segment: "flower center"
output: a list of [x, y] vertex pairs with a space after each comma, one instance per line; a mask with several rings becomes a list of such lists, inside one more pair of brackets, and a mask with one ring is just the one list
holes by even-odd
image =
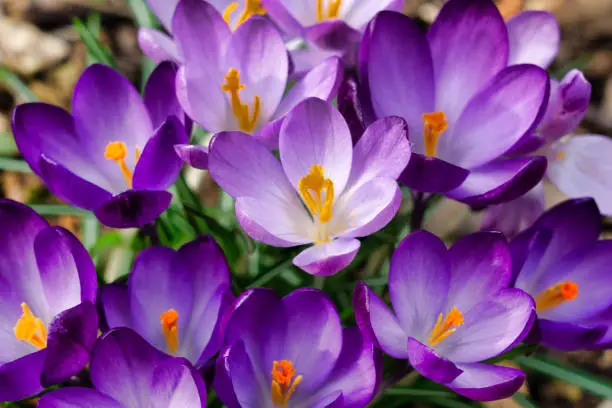
[[[130, 189], [132, 187], [133, 173], [128, 167], [125, 160], [127, 156], [127, 148], [124, 142], [117, 141], [113, 141], [108, 143], [105, 149], [104, 156], [107, 160], [115, 161], [118, 165], [121, 171], [123, 176], [127, 183]], [[138, 162], [141, 153], [139, 148], [135, 148], [135, 153], [136, 163]]]
[[332, 181], [324, 177], [324, 169], [322, 165], [315, 164], [311, 168], [308, 174], [300, 179], [298, 183], [298, 188], [301, 197], [313, 217], [321, 223], [328, 223], [332, 217], [332, 210], [334, 195], [334, 186]]
[[273, 403], [276, 407], [284, 407], [288, 405], [288, 402], [291, 396], [302, 379], [302, 375], [299, 375], [294, 378], [296, 372], [291, 361], [285, 360], [273, 361], [271, 388], [271, 396]]
[[47, 345], [47, 331], [45, 326], [41, 319], [36, 317], [25, 302], [21, 302], [21, 307], [23, 312], [22, 316], [18, 319], [14, 328], [14, 333], [17, 340], [26, 341], [38, 349], [44, 349]]
[[[261, 0], [246, 0], [244, 9], [241, 14], [233, 30], [236, 30], [239, 26], [245, 22], [251, 17], [255, 15], [265, 15], [265, 10], [261, 4]], [[225, 8], [223, 14], [223, 18], [229, 26], [230, 25], [232, 13], [239, 7], [239, 2], [232, 2]]]
[[325, 13], [324, 6], [324, 0], [317, 0], [316, 5], [316, 10], [317, 22], [321, 22], [332, 19], [337, 18], [339, 15], [340, 8], [342, 4], [342, 0], [329, 0], [326, 12]]
[[225, 82], [221, 87], [223, 92], [229, 92], [232, 112], [238, 122], [240, 130], [247, 133], [251, 133], [255, 128], [259, 119], [261, 108], [261, 104], [260, 97], [256, 95], [254, 98], [253, 107], [253, 111], [252, 118], [249, 112], [250, 108], [249, 104], [243, 104], [240, 97], [239, 92], [247, 86], [241, 83], [240, 78], [240, 72], [236, 69], [230, 68], [226, 76], [224, 76]]
[[558, 306], [568, 301], [574, 300], [578, 295], [578, 285], [571, 281], [566, 281], [551, 286], [543, 291], [535, 297], [536, 307], [536, 312], [541, 312]]
[[178, 321], [179, 315], [177, 311], [173, 309], [168, 310], [160, 315], [162, 331], [170, 354], [173, 355], [178, 351], [179, 346], [178, 325]]
[[428, 339], [428, 344], [433, 347], [436, 346], [449, 336], [455, 332], [457, 327], [461, 326], [464, 322], [462, 313], [454, 306], [449, 313], [445, 316], [441, 313], [438, 318], [436, 323]]
[[435, 157], [437, 153], [437, 146], [440, 135], [448, 128], [448, 124], [445, 113], [441, 111], [432, 112], [423, 114], [422, 117], [424, 121], [424, 132], [423, 130], [424, 137], [425, 155], [429, 157]]

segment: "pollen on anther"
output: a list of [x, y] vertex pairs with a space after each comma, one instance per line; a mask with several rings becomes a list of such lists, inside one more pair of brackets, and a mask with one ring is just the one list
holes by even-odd
[[127, 153], [127, 148], [125, 142], [115, 141], [107, 144], [104, 154], [104, 157], [109, 160], [117, 161], [126, 159]]

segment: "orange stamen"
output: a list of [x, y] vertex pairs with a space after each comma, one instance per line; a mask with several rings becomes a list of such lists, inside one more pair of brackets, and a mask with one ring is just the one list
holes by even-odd
[[[246, 0], [244, 9], [239, 18], [233, 30], [235, 30], [241, 25], [245, 22], [251, 17], [255, 15], [265, 15], [265, 10], [261, 4], [261, 0]], [[223, 18], [229, 26], [231, 22], [231, 16], [233, 12], [239, 8], [239, 2], [231, 2], [225, 9], [223, 13]]]
[[[133, 172], [129, 168], [125, 160], [127, 156], [127, 147], [125, 143], [120, 141], [114, 141], [108, 143], [105, 149], [104, 156], [107, 160], [111, 160], [116, 162], [119, 166], [123, 176], [127, 183], [130, 189], [132, 188]], [[139, 148], [136, 148], [135, 150], [136, 163], [140, 158], [141, 153]]]
[[[311, 167], [310, 172], [299, 180], [298, 185], [298, 189], [305, 204], [313, 217], [318, 219], [319, 222], [326, 223], [330, 221], [333, 215], [332, 211], [334, 195], [334, 185], [332, 181], [324, 177], [324, 169], [322, 165], [315, 165]], [[323, 198], [323, 191], [325, 195]]]
[[179, 314], [173, 309], [169, 309], [169, 310], [161, 314], [160, 318], [161, 320], [162, 331], [165, 338], [169, 353], [169, 354], [174, 355], [178, 351], [179, 347], [178, 322]]
[[330, 0], [327, 8], [327, 12], [325, 14], [324, 7], [324, 3], [323, 5], [324, 0], [317, 0], [316, 5], [316, 10], [317, 22], [321, 22], [332, 19], [338, 18], [340, 10], [342, 4], [342, 0]]
[[32, 312], [27, 304], [24, 301], [21, 305], [23, 313], [14, 327], [14, 333], [17, 340], [26, 341], [38, 349], [46, 348], [47, 344], [47, 331], [45, 326], [41, 319], [36, 317]]
[[571, 281], [566, 281], [551, 286], [543, 291], [535, 297], [536, 307], [536, 312], [541, 312], [558, 306], [568, 301], [574, 300], [578, 295], [578, 285]]
[[446, 316], [446, 317], [441, 313], [438, 318], [436, 323], [428, 339], [428, 344], [433, 347], [437, 345], [456, 331], [456, 327], [461, 326], [464, 322], [462, 313], [454, 306]]
[[288, 402], [297, 386], [302, 380], [303, 376], [299, 375], [294, 378], [296, 372], [291, 361], [285, 360], [273, 362], [271, 390], [271, 397], [275, 406], [280, 407], [284, 407], [288, 405]]
[[230, 68], [225, 78], [225, 83], [221, 86], [222, 91], [229, 93], [232, 112], [238, 123], [240, 130], [247, 133], [251, 133], [256, 127], [261, 111], [261, 102], [260, 97], [256, 95], [254, 98], [253, 109], [253, 113], [252, 118], [249, 112], [250, 108], [248, 104], [243, 104], [239, 95], [239, 92], [247, 86], [240, 82], [240, 72], [236, 69]]
[[435, 111], [437, 112], [426, 113], [422, 115], [424, 122], [424, 132], [423, 130], [424, 137], [425, 155], [429, 157], [435, 157], [437, 153], [437, 146], [440, 135], [448, 128], [448, 124], [445, 113], [441, 111]]

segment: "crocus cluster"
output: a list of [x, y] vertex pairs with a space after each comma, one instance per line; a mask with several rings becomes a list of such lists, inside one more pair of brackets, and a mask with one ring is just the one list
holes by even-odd
[[[148, 79], [143, 95], [115, 69], [97, 63], [86, 69], [75, 86], [71, 112], [40, 102], [18, 105], [12, 116], [13, 133], [22, 157], [57, 197], [92, 213], [108, 228], [142, 228], [154, 245], [139, 249], [127, 277], [107, 283], [83, 245], [66, 229], [52, 226], [27, 205], [0, 199], [0, 402], [37, 398], [40, 408], [133, 407], [204, 407], [214, 396], [229, 408], [364, 408], [402, 375], [412, 371], [469, 399], [488, 401], [509, 397], [521, 387], [526, 375], [517, 368], [491, 362], [523, 342], [561, 350], [600, 349], [612, 346], [611, 242], [601, 239], [602, 214], [612, 215], [612, 185], [607, 176], [612, 142], [600, 134], [571, 137], [588, 109], [591, 87], [581, 72], [573, 69], [557, 82], [545, 72], [559, 49], [560, 29], [551, 13], [523, 12], [505, 21], [492, 0], [448, 0], [428, 30], [402, 12], [404, 2], [391, 0], [147, 0], [165, 30], [140, 29], [139, 45], [158, 65]], [[170, 206], [179, 213], [171, 191], [184, 163], [206, 172], [235, 203], [235, 219], [218, 222], [179, 199], [186, 215], [201, 217], [209, 234], [160, 245], [154, 233], [159, 218]], [[213, 239], [229, 224], [263, 245], [288, 249], [271, 250], [289, 257], [270, 273], [278, 274], [292, 262], [315, 287], [296, 287], [281, 293], [233, 278], [227, 247]], [[450, 245], [421, 228], [425, 207], [435, 193], [485, 211], [484, 230], [464, 236]], [[364, 261], [358, 257], [363, 238], [369, 248], [384, 241], [383, 257], [400, 241], [381, 273], [385, 288], [368, 286], [351, 267], [347, 274], [354, 299], [333, 296], [323, 279]], [[545, 212], [542, 180], [545, 175], [572, 198]], [[385, 379], [382, 354], [392, 357], [402, 369]], [[402, 188], [413, 192], [414, 206], [404, 205]]]

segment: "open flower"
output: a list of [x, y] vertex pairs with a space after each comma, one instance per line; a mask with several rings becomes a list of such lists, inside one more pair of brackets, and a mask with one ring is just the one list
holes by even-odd
[[438, 192], [471, 205], [483, 205], [508, 201], [520, 196], [532, 188], [543, 177], [547, 160], [543, 157], [500, 158], [525, 134], [534, 129], [545, 110], [549, 91], [548, 76], [544, 70], [534, 65], [523, 64], [508, 67], [509, 49], [506, 26], [492, 0], [450, 0], [444, 6], [426, 35], [412, 19], [401, 14], [387, 11], [379, 13], [366, 31], [360, 53], [361, 96], [366, 121], [390, 115], [400, 116], [407, 121], [414, 154], [400, 181], [417, 191]]
[[521, 341], [531, 327], [535, 312], [532, 299], [523, 291], [509, 288], [512, 270], [509, 250], [504, 237], [500, 233], [480, 232], [462, 238], [448, 251], [441, 240], [427, 231], [417, 231], [406, 238], [392, 256], [389, 272], [389, 293], [394, 312], [371, 290], [363, 282], [356, 288], [354, 300], [356, 319], [362, 332], [387, 354], [399, 359], [407, 359], [411, 365], [425, 377], [443, 384], [459, 394], [478, 400], [492, 400], [508, 397], [518, 390], [524, 379], [524, 374], [517, 369], [480, 363], [506, 351]]
[[296, 107], [287, 117], [281, 130], [280, 141], [280, 162], [261, 144], [241, 132], [221, 132], [213, 139], [209, 160], [211, 176], [229, 194], [236, 199], [236, 215], [243, 229], [253, 238], [269, 245], [287, 247], [315, 243], [294, 258], [294, 264], [311, 274], [320, 275], [331, 275], [347, 266], [357, 253], [360, 243], [356, 238], [370, 235], [386, 225], [399, 209], [401, 194], [396, 179], [410, 158], [410, 149], [404, 120], [393, 117], [385, 118], [371, 125], [353, 149], [350, 130], [340, 113], [327, 102], [317, 99], [308, 99]]
[[174, 152], [173, 145], [187, 142], [188, 138], [181, 120], [185, 120], [174, 96], [174, 83], [166, 81], [168, 74], [173, 75], [173, 68], [170, 64], [161, 65], [151, 77], [148, 88], [151, 94], [145, 103], [131, 83], [117, 72], [105, 65], [91, 65], [82, 75], [76, 85], [72, 105], [72, 115], [61, 108], [43, 103], [29, 103], [18, 106], [13, 113], [12, 124], [16, 142], [22, 155], [36, 174], [40, 176], [53, 193], [73, 205], [92, 211], [103, 224], [116, 228], [139, 227], [152, 221], [168, 207], [172, 196], [166, 189], [172, 185], [180, 170], [181, 162]]
[[0, 233], [2, 265], [0, 269], [0, 380], [0, 401], [12, 401], [24, 399], [40, 393], [44, 388], [67, 380], [78, 373], [89, 362], [90, 352], [97, 338], [98, 322], [95, 305], [97, 283], [95, 267], [86, 250], [70, 232], [60, 227], [52, 227], [41, 217], [25, 205], [7, 200], [0, 200]]
[[330, 299], [321, 291], [309, 288], [297, 290], [281, 299], [272, 290], [257, 288], [245, 292], [236, 302], [227, 324], [225, 340], [226, 347], [218, 357], [214, 388], [217, 394], [228, 408], [252, 407], [263, 408], [291, 407], [300, 408], [362, 408], [369, 402], [375, 393], [377, 378], [372, 345], [364, 340], [356, 328], [342, 328], [341, 321]]
[[203, 380], [185, 359], [170, 357], [158, 351], [130, 329], [120, 328], [103, 335], [93, 350], [90, 372], [91, 380], [94, 388], [74, 387], [59, 388], [42, 396], [36, 406], [42, 408], [140, 408], [161, 407], [200, 408], [206, 406], [206, 389]]
[[590, 199], [577, 199], [564, 202], [549, 210], [538, 219], [533, 226], [514, 239], [511, 244], [516, 287], [528, 292], [535, 300], [538, 319], [529, 341], [538, 341], [547, 346], [565, 350], [571, 350], [594, 347], [598, 345], [612, 342], [612, 334], [609, 329], [611, 321], [609, 312], [612, 308], [612, 297], [609, 290], [610, 268], [612, 261], [612, 241], [607, 240], [597, 241], [601, 230], [601, 216], [594, 201]]
[[128, 327], [136, 331], [151, 344], [160, 350], [171, 355], [185, 357], [198, 368], [206, 363], [221, 347], [222, 335], [219, 328], [219, 320], [234, 299], [230, 289], [229, 272], [228, 266], [221, 250], [212, 238], [205, 235], [196, 240], [186, 244], [177, 251], [164, 247], [152, 247], [142, 252], [136, 260], [127, 285], [113, 284], [102, 287], [100, 295], [109, 328]]

